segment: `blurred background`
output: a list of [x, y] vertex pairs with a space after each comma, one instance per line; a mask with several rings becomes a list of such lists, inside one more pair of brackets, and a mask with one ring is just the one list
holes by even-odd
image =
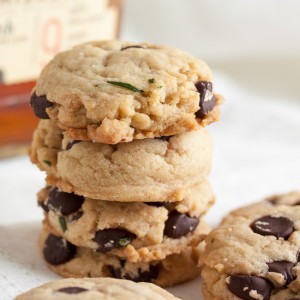
[[248, 2], [236, 0], [225, 1], [219, 0], [191, 0], [187, 1], [177, 0], [146, 0], [142, 1], [134, 0], [129, 0], [125, 2], [121, 32], [121, 38], [138, 41], [143, 40], [172, 45], [192, 53], [204, 59], [214, 71], [222, 71], [229, 77], [239, 82], [241, 87], [245, 87], [262, 95], [286, 98], [300, 101], [299, 91], [300, 65], [300, 23], [299, 12], [300, 6], [299, 1], [295, 0], [282, 1], [278, 0], [255, 0]]
[[[22, 222], [35, 222], [43, 217], [36, 205], [36, 192], [44, 185], [42, 173], [31, 164], [25, 154], [37, 121], [29, 106], [30, 92], [41, 69], [57, 52], [89, 40], [119, 37], [125, 40], [167, 44], [184, 50], [206, 61], [214, 72], [214, 88], [225, 97], [220, 122], [208, 126], [214, 141], [214, 153], [213, 168], [210, 179], [217, 198], [217, 203], [208, 214], [208, 222], [214, 227], [229, 210], [260, 199], [271, 194], [300, 189], [300, 33], [300, 2], [296, 0], [254, 0], [250, 1], [230, 0], [125, 0], [121, 1], [91, 0], [7, 0], [0, 2], [0, 158], [0, 231], [17, 234], [16, 228], [24, 228], [18, 234], [25, 243], [22, 233], [27, 228], [27, 235], [31, 236], [33, 225], [25, 228]], [[13, 259], [8, 268], [11, 281], [25, 289], [24, 280], [15, 278], [14, 263]], [[198, 299], [198, 284], [184, 290], [185, 299]], [[48, 275], [38, 280], [43, 281], [49, 280]]]

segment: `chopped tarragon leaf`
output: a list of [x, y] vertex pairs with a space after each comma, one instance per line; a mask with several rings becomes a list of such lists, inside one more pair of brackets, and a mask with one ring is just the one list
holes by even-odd
[[156, 88], [160, 88], [159, 89], [163, 87], [162, 85], [161, 85]]
[[129, 244], [131, 240], [128, 238], [121, 238], [118, 243], [119, 243], [120, 246], [124, 247]]
[[155, 79], [153, 78], [151, 79], [150, 80], [149, 78], [148, 83], [155, 83]]
[[43, 162], [49, 166], [53, 165], [52, 164], [51, 161], [47, 160], [43, 160]]
[[128, 83], [113, 81], [107, 81], [107, 83], [114, 85], [115, 85], [125, 88], [134, 92], [144, 93], [144, 91], [135, 87], [132, 85]]
[[64, 217], [62, 216], [60, 216], [59, 218], [59, 222], [62, 230], [64, 233], [67, 229], [66, 221]]

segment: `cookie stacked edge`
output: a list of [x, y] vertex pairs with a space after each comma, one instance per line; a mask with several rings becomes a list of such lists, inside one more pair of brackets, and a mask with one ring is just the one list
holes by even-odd
[[144, 43], [132, 44], [119, 41], [104, 41], [84, 44], [57, 55], [44, 69], [32, 94], [31, 104], [36, 115], [41, 119], [35, 132], [30, 150], [30, 158], [41, 170], [46, 171], [46, 187], [38, 193], [38, 203], [43, 208], [45, 216], [40, 242], [42, 252], [50, 269], [66, 277], [111, 277], [152, 282], [162, 286], [168, 286], [190, 279], [198, 275], [197, 261], [202, 249], [201, 242], [209, 230], [202, 217], [214, 202], [214, 196], [207, 179], [211, 166], [211, 137], [203, 127], [219, 118], [219, 106], [223, 98], [213, 92], [211, 72], [205, 63], [181, 51], [164, 46], [157, 46]]

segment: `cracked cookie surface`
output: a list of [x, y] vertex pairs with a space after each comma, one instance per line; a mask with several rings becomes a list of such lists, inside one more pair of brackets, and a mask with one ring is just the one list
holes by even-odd
[[197, 131], [183, 133], [172, 137], [156, 139], [135, 140], [129, 143], [123, 143], [115, 145], [111, 145], [82, 141], [75, 141], [63, 136], [61, 131], [52, 120], [41, 120], [34, 134], [33, 140], [30, 151], [30, 156], [33, 163], [37, 164], [39, 168], [47, 172], [47, 181], [49, 185], [54, 185], [66, 192], [70, 192], [94, 199], [112, 201], [133, 202], [178, 201], [182, 200], [190, 187], [204, 180], [209, 173], [211, 167], [212, 145], [211, 138], [208, 132], [199, 126]]
[[203, 266], [202, 276], [203, 280], [203, 291], [206, 299], [222, 300], [237, 299], [250, 300], [254, 299], [263, 300], [286, 300], [299, 299], [300, 293], [300, 265], [299, 261], [300, 239], [300, 192], [292, 192], [291, 193], [269, 197], [265, 200], [236, 210], [230, 213], [215, 230], [210, 233], [206, 239], [206, 250], [200, 261]]
[[131, 281], [109, 278], [85, 278], [79, 279], [71, 278], [69, 279], [63, 279], [50, 282], [35, 288], [19, 296], [14, 300], [77, 300], [92, 300], [96, 299], [101, 300], [126, 300], [130, 299], [143, 300], [181, 300], [175, 297], [171, 294], [155, 285], [150, 283], [135, 283]]
[[71, 50], [58, 54], [44, 69], [39, 77], [31, 99], [31, 103], [37, 116], [41, 118], [52, 118], [69, 138], [77, 140], [90, 140], [103, 143], [114, 144], [139, 139], [173, 135], [196, 129], [198, 123], [204, 126], [219, 119], [219, 105], [222, 101], [222, 97], [214, 93], [211, 82], [212, 78], [211, 72], [207, 65], [202, 61], [193, 57], [186, 53], [166, 46], [158, 46], [145, 43], [136, 44], [114, 40], [108, 41], [92, 42], [77, 46]]

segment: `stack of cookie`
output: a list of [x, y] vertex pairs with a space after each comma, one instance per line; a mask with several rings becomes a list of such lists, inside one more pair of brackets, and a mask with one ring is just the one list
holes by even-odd
[[40, 242], [45, 260], [52, 270], [66, 277], [97, 277], [108, 276], [136, 281], [150, 281], [162, 286], [167, 286], [193, 278], [198, 274], [197, 264], [200, 248], [196, 247], [206, 235], [208, 228], [202, 218], [214, 201], [214, 196], [207, 179], [211, 165], [211, 139], [204, 126], [218, 119], [221, 97], [213, 93], [211, 72], [205, 63], [185, 53], [168, 47], [151, 45], [146, 43], [134, 44], [118, 41], [103, 41], [84, 44], [56, 56], [44, 69], [32, 94], [31, 104], [35, 113], [41, 120], [34, 134], [30, 152], [31, 161], [47, 173], [46, 187], [39, 192], [38, 200], [45, 213], [45, 218]]

